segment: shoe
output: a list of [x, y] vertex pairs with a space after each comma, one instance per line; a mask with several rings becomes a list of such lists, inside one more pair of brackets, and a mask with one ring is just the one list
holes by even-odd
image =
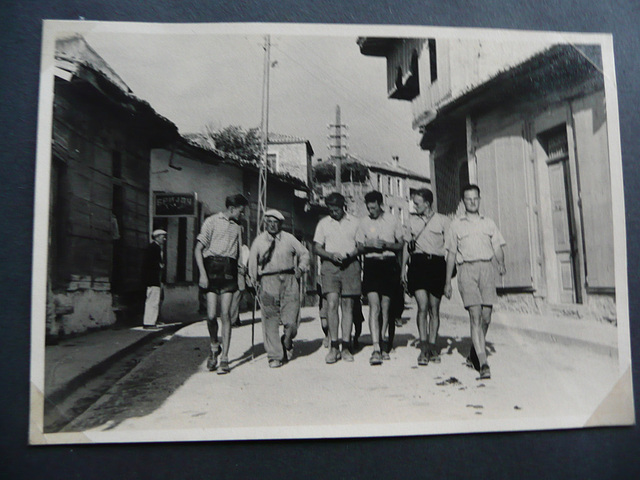
[[293, 341], [291, 341], [291, 344], [289, 348], [287, 348], [284, 335], [282, 335], [281, 338], [281, 342], [284, 354], [284, 358], [283, 361], [286, 362], [292, 359], [293, 355]]
[[353, 349], [354, 351], [358, 351], [360, 348], [360, 346], [359, 341], [357, 337], [354, 337], [352, 341]]
[[383, 363], [382, 356], [380, 351], [373, 351], [371, 356], [370, 359], [370, 365], [379, 365]]
[[434, 350], [429, 350], [428, 355], [429, 361], [433, 362], [434, 363], [439, 363], [441, 362], [441, 358], [439, 354]]
[[272, 368], [278, 368], [282, 366], [283, 365], [282, 361], [276, 359], [272, 359], [270, 360], [269, 361], [269, 367]]
[[428, 364], [429, 362], [429, 358], [425, 351], [421, 351], [418, 357], [417, 361], [418, 365], [423, 366], [429, 365]]
[[229, 363], [228, 360], [220, 360], [220, 361], [217, 372], [218, 375], [228, 374], [230, 371]]
[[341, 353], [341, 356], [344, 361], [349, 362], [353, 362], [354, 360], [354, 358], [350, 351], [347, 349], [343, 349]]
[[325, 358], [325, 362], [328, 364], [333, 364], [340, 360], [341, 356], [340, 351], [335, 348], [331, 348]]
[[222, 350], [220, 345], [219, 344], [215, 352], [212, 348], [209, 355], [209, 356], [207, 360], [207, 370], [212, 371], [216, 370], [217, 363], [217, 359], [220, 354]]
[[390, 360], [390, 356], [388, 352], [382, 350], [381, 357], [383, 361], [388, 361]]
[[325, 348], [329, 348], [331, 342], [329, 336], [325, 336], [323, 340], [323, 347]]
[[491, 375], [490, 368], [488, 364], [483, 364], [480, 369], [480, 379], [490, 379]]

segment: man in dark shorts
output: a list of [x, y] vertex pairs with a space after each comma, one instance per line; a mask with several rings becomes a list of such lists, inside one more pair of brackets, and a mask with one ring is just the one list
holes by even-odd
[[[358, 256], [359, 252], [356, 243], [356, 236], [358, 228], [358, 220], [345, 211], [345, 198], [336, 191], [326, 197], [325, 202], [329, 210], [329, 216], [322, 218], [316, 228], [314, 239], [314, 251], [322, 260], [321, 278], [323, 291], [327, 304], [327, 316], [330, 338], [330, 349], [325, 359], [326, 363], [331, 364], [336, 363], [340, 358], [350, 363], [354, 360], [352, 355], [351, 334], [353, 322], [353, 298], [361, 295], [361, 269]], [[340, 352], [339, 333], [340, 322], [342, 326], [342, 349]], [[339, 306], [342, 312], [342, 323], [339, 317]]]
[[458, 266], [458, 286], [465, 308], [469, 311], [472, 348], [468, 361], [477, 356], [480, 375], [480, 380], [492, 377], [487, 360], [486, 343], [486, 335], [491, 321], [492, 307], [497, 299], [496, 288], [496, 269], [501, 276], [506, 273], [504, 253], [503, 247], [506, 243], [493, 220], [479, 213], [480, 199], [480, 188], [476, 185], [468, 185], [463, 188], [462, 197], [465, 209], [464, 215], [452, 221], [445, 243], [447, 254], [446, 274], [444, 294], [447, 298], [451, 298], [452, 292], [451, 280], [455, 262]]
[[[218, 374], [225, 374], [230, 372], [228, 356], [231, 332], [230, 310], [233, 294], [238, 288], [238, 261], [242, 239], [241, 223], [248, 201], [242, 194], [228, 196], [225, 202], [226, 210], [213, 215], [206, 219], [197, 238], [197, 242], [194, 254], [199, 271], [199, 286], [206, 292], [207, 310], [207, 322], [210, 338], [210, 352], [207, 362], [207, 368], [211, 371], [218, 369]], [[221, 328], [221, 345], [218, 341], [218, 325], [216, 317], [219, 313]], [[216, 363], [220, 354], [220, 365]]]
[[439, 317], [440, 303], [444, 290], [446, 267], [444, 242], [449, 228], [450, 221], [446, 216], [436, 213], [433, 209], [433, 193], [427, 189], [420, 189], [413, 194], [412, 199], [415, 206], [415, 213], [410, 216], [407, 228], [407, 247], [404, 251], [403, 258], [403, 280], [407, 285], [408, 292], [415, 297], [418, 309], [417, 314], [417, 323], [420, 341], [419, 348], [418, 365], [426, 365], [431, 361], [439, 364], [440, 358], [436, 343], [440, 321]]
[[364, 252], [364, 272], [362, 286], [363, 293], [367, 295], [369, 306], [369, 325], [373, 346], [373, 350], [370, 360], [370, 365], [380, 365], [383, 360], [390, 360], [391, 342], [387, 340], [384, 350], [381, 346], [387, 333], [389, 325], [389, 312], [390, 300], [397, 289], [400, 282], [400, 275], [397, 254], [403, 249], [404, 239], [402, 227], [398, 219], [382, 209], [383, 197], [379, 191], [370, 191], [365, 196], [365, 202], [369, 216], [361, 219], [358, 230], [357, 241], [359, 251]]

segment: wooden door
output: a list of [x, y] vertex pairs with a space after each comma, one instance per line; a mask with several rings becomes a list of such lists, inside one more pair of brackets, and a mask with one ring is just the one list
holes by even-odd
[[560, 282], [560, 298], [562, 303], [572, 303], [576, 302], [574, 267], [574, 250], [572, 246], [572, 233], [568, 189], [568, 159], [564, 159], [548, 164], [552, 210], [552, 218], [554, 245], [558, 275]]

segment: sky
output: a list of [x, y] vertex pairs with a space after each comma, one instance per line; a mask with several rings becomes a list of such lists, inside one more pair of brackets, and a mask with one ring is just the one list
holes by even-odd
[[[336, 105], [340, 106], [342, 124], [348, 125], [347, 152], [374, 162], [386, 162], [399, 155], [401, 165], [428, 176], [428, 153], [418, 147], [419, 133], [411, 127], [413, 117], [410, 102], [387, 98], [386, 58], [362, 56], [354, 36], [322, 36], [272, 35], [269, 107], [269, 131], [303, 138], [310, 141], [317, 158], [327, 159], [329, 155], [328, 125], [335, 123]], [[181, 34], [90, 32], [84, 35], [88, 43], [115, 71], [139, 98], [147, 101], [159, 113], [175, 123], [183, 134], [203, 131], [206, 124], [217, 129], [236, 124], [246, 129], [260, 126], [261, 119], [264, 59], [264, 37], [259, 35]]]

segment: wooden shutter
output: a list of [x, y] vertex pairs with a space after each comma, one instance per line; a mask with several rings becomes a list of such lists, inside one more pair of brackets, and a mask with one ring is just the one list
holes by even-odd
[[584, 240], [586, 279], [587, 287], [596, 288], [614, 288], [615, 284], [611, 185], [605, 104], [602, 91], [587, 97], [574, 102], [572, 106], [576, 145], [576, 155], [579, 174], [579, 183]]
[[[532, 255], [527, 185], [527, 153], [522, 123], [518, 122], [495, 133], [489, 133], [483, 138], [478, 138], [478, 147], [476, 151], [478, 182], [481, 192], [481, 213], [493, 219], [507, 242], [505, 249], [505, 261], [507, 273], [502, 279], [502, 288], [532, 288]], [[489, 124], [482, 129], [487, 132], [492, 132]]]

